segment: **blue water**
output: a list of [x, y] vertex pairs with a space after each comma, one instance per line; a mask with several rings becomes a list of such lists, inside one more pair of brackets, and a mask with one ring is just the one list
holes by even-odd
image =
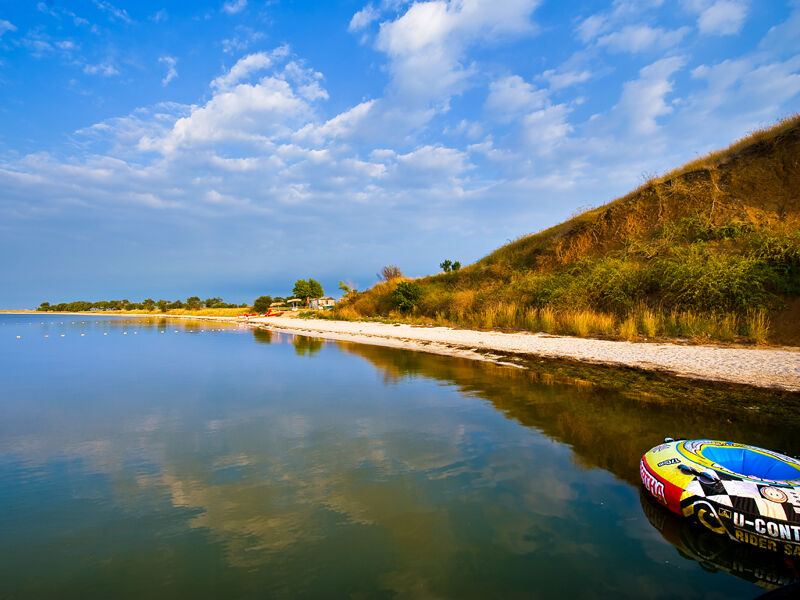
[[[725, 555], [701, 566], [693, 552], [706, 534], [666, 523], [664, 515], [641, 504], [635, 464], [642, 452], [678, 427], [692, 426], [678, 410], [633, 405], [612, 391], [480, 362], [253, 330], [215, 323], [40, 314], [0, 317], [0, 598], [751, 598], [763, 591]], [[772, 578], [785, 577], [778, 565]]]

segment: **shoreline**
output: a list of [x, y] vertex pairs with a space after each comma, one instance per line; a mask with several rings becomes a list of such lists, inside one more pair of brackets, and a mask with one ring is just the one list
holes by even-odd
[[254, 317], [141, 314], [56, 313], [61, 314], [150, 318], [170, 318], [221, 321], [268, 328], [280, 332], [449, 355], [516, 366], [508, 357], [564, 359], [599, 365], [634, 368], [707, 381], [716, 381], [796, 392], [800, 392], [800, 351], [783, 349], [731, 348], [706, 345], [682, 345], [669, 343], [616, 341], [522, 332], [512, 333], [392, 324], [311, 319], [300, 319], [289, 315], [278, 317]]

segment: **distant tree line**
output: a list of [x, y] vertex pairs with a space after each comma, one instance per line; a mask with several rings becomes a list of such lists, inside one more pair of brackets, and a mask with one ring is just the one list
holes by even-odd
[[50, 304], [49, 302], [44, 302], [35, 310], [45, 312], [51, 311], [60, 312], [106, 311], [159, 310], [163, 312], [173, 309], [180, 309], [197, 310], [203, 308], [247, 308], [248, 304], [227, 303], [218, 297], [202, 300], [196, 296], [186, 298], [186, 301], [155, 300], [148, 298], [140, 302], [132, 302], [127, 299], [91, 302], [87, 301], [76, 301], [65, 303]]

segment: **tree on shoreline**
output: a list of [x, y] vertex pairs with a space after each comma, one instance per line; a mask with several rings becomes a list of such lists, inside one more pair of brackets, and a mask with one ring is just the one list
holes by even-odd
[[252, 306], [254, 312], [259, 313], [265, 313], [269, 311], [270, 305], [273, 301], [272, 297], [265, 295], [266, 296], [261, 296], [255, 299]]
[[303, 299], [307, 305], [310, 298], [319, 298], [324, 295], [324, 291], [320, 283], [313, 279], [309, 278], [307, 281], [303, 279], [297, 280], [292, 291], [293, 295], [297, 298]]

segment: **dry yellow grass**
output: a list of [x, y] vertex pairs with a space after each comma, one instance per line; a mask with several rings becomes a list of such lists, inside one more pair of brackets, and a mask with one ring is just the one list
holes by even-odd
[[762, 311], [751, 311], [748, 315], [746, 325], [748, 337], [756, 344], [762, 344], [766, 342], [770, 327], [768, 315]]
[[559, 324], [562, 330], [566, 333], [583, 337], [587, 336], [592, 332], [591, 325], [591, 312], [585, 311], [567, 311], [559, 315]]
[[622, 322], [619, 327], [619, 334], [622, 339], [630, 341], [636, 338], [638, 333], [636, 318], [632, 314]]
[[542, 331], [546, 333], [551, 333], [555, 332], [557, 325], [557, 318], [555, 313], [550, 307], [546, 307], [539, 310], [538, 313], [539, 325]]
[[655, 312], [648, 308], [645, 307], [638, 309], [640, 326], [641, 330], [646, 337], [653, 338], [657, 336], [659, 327], [659, 319]]

